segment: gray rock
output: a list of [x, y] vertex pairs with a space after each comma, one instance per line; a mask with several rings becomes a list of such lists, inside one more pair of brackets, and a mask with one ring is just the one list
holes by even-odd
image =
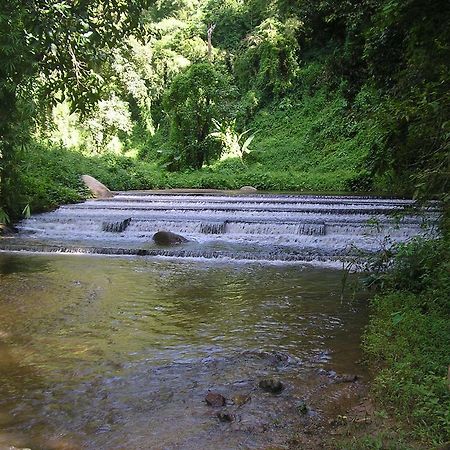
[[188, 241], [187, 239], [180, 235], [173, 233], [169, 231], [158, 231], [153, 235], [153, 239], [156, 244], [164, 246], [177, 245]]
[[252, 186], [244, 186], [240, 188], [240, 191], [247, 192], [256, 192], [257, 190], [258, 189]]
[[102, 183], [91, 176], [87, 175], [82, 175], [81, 178], [86, 186], [91, 192], [93, 197], [99, 199], [109, 198], [113, 197], [113, 193], [104, 185]]

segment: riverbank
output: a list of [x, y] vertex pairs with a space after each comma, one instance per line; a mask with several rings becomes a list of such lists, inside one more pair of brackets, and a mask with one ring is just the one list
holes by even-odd
[[86, 199], [89, 195], [80, 179], [80, 174], [88, 174], [94, 177], [113, 190], [174, 189], [179, 188], [233, 190], [246, 186], [252, 186], [260, 190], [311, 192], [349, 192], [347, 181], [352, 174], [347, 174], [340, 170], [332, 170], [323, 173], [306, 171], [301, 172], [281, 170], [268, 171], [265, 167], [257, 165], [244, 165], [239, 161], [230, 161], [219, 166], [211, 166], [198, 170], [192, 170], [181, 172], [170, 172], [160, 167], [157, 163], [120, 155], [108, 154], [87, 156], [77, 151], [72, 151], [63, 147], [34, 144], [27, 150], [27, 159], [22, 161], [18, 173], [14, 195], [10, 209], [14, 210], [15, 216], [19, 217], [24, 207], [28, 204], [32, 213], [53, 209], [62, 204], [72, 203]]
[[363, 338], [363, 346], [366, 360], [375, 375], [371, 384], [371, 396], [375, 403], [372, 415], [372, 425], [355, 427], [352, 422], [343, 432], [357, 435], [343, 440], [342, 449], [447, 449], [450, 441], [450, 381], [448, 377], [449, 364], [448, 353], [450, 346], [450, 307], [449, 244], [448, 237], [433, 241], [416, 241], [400, 248], [392, 269], [377, 280], [378, 293], [370, 303], [370, 321]]

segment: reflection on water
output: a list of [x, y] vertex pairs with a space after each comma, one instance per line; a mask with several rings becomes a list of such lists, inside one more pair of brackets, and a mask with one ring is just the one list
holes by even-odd
[[[286, 424], [295, 425], [291, 410], [300, 399], [306, 398], [313, 405], [316, 400], [312, 392], [327, 381], [318, 368], [360, 374], [358, 340], [367, 316], [364, 298], [340, 301], [340, 272], [290, 266], [234, 265], [222, 263], [91, 257], [0, 255], [0, 444], [36, 448], [142, 449], [149, 448], [257, 448], [268, 443], [276, 443], [276, 433], [269, 433], [274, 422], [285, 416]], [[238, 394], [251, 395], [252, 401], [234, 412], [236, 420], [230, 425], [219, 423], [215, 414], [203, 401], [208, 389], [220, 391], [229, 398]], [[255, 386], [263, 376], [277, 376], [288, 386], [280, 398], [260, 393]], [[317, 405], [318, 414], [325, 408]]]

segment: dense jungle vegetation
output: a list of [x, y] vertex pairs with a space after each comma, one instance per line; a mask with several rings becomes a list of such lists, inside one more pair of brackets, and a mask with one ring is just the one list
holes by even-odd
[[[448, 176], [449, 108], [449, 29], [450, 7], [447, 1], [407, 0], [321, 1], [257, 0], [190, 0], [134, 2], [17, 0], [4, 3], [0, 12], [0, 65], [1, 210], [14, 218], [29, 204], [34, 211], [79, 199], [83, 194], [78, 175], [87, 171], [114, 189], [173, 187], [237, 188], [246, 184], [267, 190], [367, 191], [411, 195], [446, 193]], [[212, 37], [208, 48], [208, 28]]]
[[[115, 190], [179, 187], [212, 188], [238, 188], [247, 184], [266, 190], [339, 192], [352, 191], [439, 198], [448, 205], [450, 118], [450, 3], [446, 0], [164, 0], [127, 2], [123, 0], [9, 0], [0, 6], [0, 222], [17, 219], [23, 214], [52, 208], [62, 203], [76, 201], [87, 195], [80, 182], [80, 175], [87, 172]], [[446, 380], [449, 326], [447, 228], [442, 243], [414, 244], [400, 252], [397, 263], [400, 268], [385, 280], [384, 289], [387, 293], [374, 301], [374, 315], [365, 343], [370, 358], [381, 368], [373, 388], [381, 403], [412, 428], [412, 434], [428, 444], [441, 444], [450, 438], [449, 392]]]

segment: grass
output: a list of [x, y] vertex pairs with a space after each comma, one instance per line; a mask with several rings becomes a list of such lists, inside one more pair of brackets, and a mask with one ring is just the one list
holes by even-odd
[[363, 345], [369, 361], [376, 373], [372, 388], [379, 405], [384, 408], [409, 430], [411, 436], [422, 441], [427, 448], [444, 444], [450, 440], [450, 391], [447, 377], [450, 349], [450, 276], [449, 243], [447, 238], [435, 241], [416, 241], [402, 248], [397, 257], [395, 268], [386, 278], [385, 292], [375, 297], [371, 306], [372, 313], [369, 326], [365, 334]]

